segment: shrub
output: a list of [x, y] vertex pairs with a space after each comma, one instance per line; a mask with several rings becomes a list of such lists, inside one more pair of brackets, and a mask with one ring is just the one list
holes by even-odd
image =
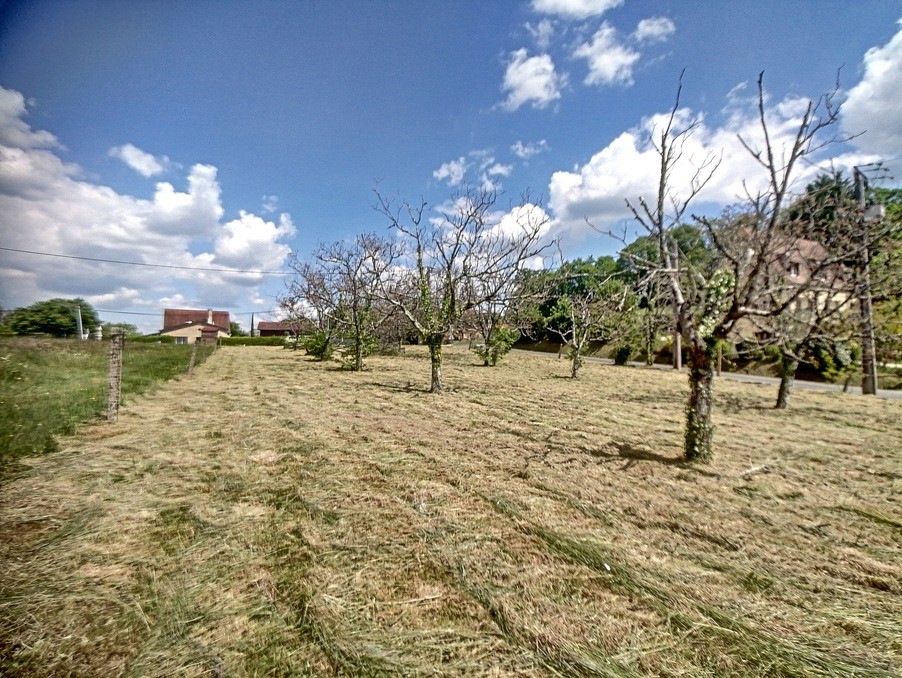
[[613, 351], [613, 357], [615, 365], [626, 365], [634, 351], [633, 347], [629, 345], [620, 345]]
[[819, 375], [828, 381], [836, 381], [846, 376], [851, 372], [855, 370], [861, 358], [861, 350], [857, 343], [824, 339], [814, 342], [811, 348], [811, 362]]
[[486, 366], [496, 366], [499, 361], [509, 352], [516, 341], [520, 338], [520, 334], [518, 330], [505, 327], [501, 327], [492, 334], [488, 342], [483, 345], [478, 345], [472, 349], [482, 358]]
[[316, 331], [303, 337], [301, 341], [308, 355], [322, 361], [329, 360], [334, 352], [334, 347], [331, 336], [327, 333], [322, 331]]

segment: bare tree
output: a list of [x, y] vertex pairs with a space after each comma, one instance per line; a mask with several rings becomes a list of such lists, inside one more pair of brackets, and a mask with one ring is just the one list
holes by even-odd
[[338, 242], [319, 246], [309, 262], [293, 261], [290, 265], [297, 274], [289, 284], [288, 297], [295, 306], [305, 305], [314, 311], [317, 326], [327, 342], [340, 338], [350, 344], [350, 366], [357, 371], [363, 370], [365, 356], [370, 353], [376, 340], [376, 331], [394, 309], [376, 302], [377, 283], [393, 260], [392, 245], [373, 234], [361, 234], [351, 242]]
[[399, 237], [401, 257], [380, 279], [380, 295], [409, 320], [430, 352], [431, 374], [430, 392], [439, 394], [442, 390], [442, 348], [447, 336], [468, 310], [502, 299], [515, 275], [532, 259], [541, 255], [549, 245], [541, 243], [548, 224], [544, 211], [524, 201], [518, 209], [511, 210], [509, 219], [501, 220], [494, 210], [497, 197], [493, 190], [469, 189], [454, 197], [450, 208], [439, 209], [436, 217], [430, 219], [429, 206], [424, 202], [413, 204], [391, 200], [376, 191], [377, 202], [376, 209], [388, 218], [390, 226]]
[[[690, 202], [708, 182], [720, 161], [709, 155], [698, 164], [683, 196], [678, 196], [672, 185], [675, 166], [683, 159], [685, 144], [700, 122], [682, 120], [679, 104], [680, 90], [678, 86], [676, 102], [664, 127], [655, 136], [655, 148], [661, 161], [657, 199], [653, 206], [640, 199], [638, 207], [627, 201], [636, 219], [657, 239], [662, 270], [668, 280], [681, 333], [689, 350], [689, 394], [684, 444], [685, 460], [705, 462], [713, 457], [713, 430], [712, 421], [714, 361], [717, 343], [726, 340], [741, 319], [749, 317], [778, 317], [811, 288], [811, 283], [780, 290], [779, 301], [774, 304], [775, 295], [770, 293], [772, 265], [786, 239], [781, 226], [782, 210], [788, 202], [795, 170], [800, 161], [836, 139], [821, 140], [822, 133], [838, 121], [839, 106], [835, 100], [837, 89], [807, 104], [789, 144], [778, 148], [766, 115], [763, 73], [758, 77], [758, 117], [762, 138], [759, 145], [740, 137], [740, 141], [766, 173], [766, 189], [748, 196], [742, 212], [720, 219], [696, 217], [719, 254], [720, 265], [710, 276], [684, 268], [674, 250], [670, 232], [683, 218]], [[825, 259], [819, 267], [826, 267], [836, 263]]]

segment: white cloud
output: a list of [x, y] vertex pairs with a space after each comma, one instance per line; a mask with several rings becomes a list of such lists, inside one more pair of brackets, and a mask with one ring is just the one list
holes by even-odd
[[631, 85], [633, 81], [633, 67], [640, 57], [640, 53], [633, 51], [618, 41], [616, 29], [605, 21], [594, 35], [591, 42], [579, 45], [573, 52], [574, 57], [586, 59], [589, 72], [583, 83], [590, 85], [601, 84], [605, 85], [616, 84]]
[[580, 20], [595, 16], [600, 16], [610, 9], [620, 6], [624, 0], [533, 0], [532, 5], [533, 10], [541, 13], [557, 15], [570, 19]]
[[[625, 203], [626, 199], [636, 202], [641, 196], [650, 199], [656, 196], [660, 160], [649, 141], [652, 132], [661, 129], [669, 114], [660, 113], [649, 117], [636, 128], [623, 132], [608, 145], [593, 155], [588, 162], [569, 171], [558, 171], [552, 175], [549, 187], [549, 207], [554, 214], [556, 233], [576, 237], [588, 231], [587, 220], [601, 230], [616, 230], [617, 224], [633, 218]], [[739, 141], [740, 134], [753, 148], [762, 148], [762, 135], [754, 106], [746, 105], [741, 109], [732, 109], [726, 123], [719, 127], [709, 126], [703, 120], [685, 142], [682, 157], [671, 177], [677, 195], [685, 195], [697, 166], [710, 156], [726, 159], [694, 203], [697, 208], [735, 204], [743, 199], [746, 189], [753, 192], [764, 189], [767, 179], [761, 167]], [[798, 98], [788, 98], [767, 108], [767, 118], [773, 147], [778, 157], [785, 154], [792, 142], [801, 110]], [[862, 154], [848, 154], [832, 158], [814, 157], [815, 164], [797, 164], [794, 187], [798, 191], [831, 164], [839, 170], [870, 159]], [[689, 108], [678, 111], [678, 127], [684, 126], [697, 117]]]
[[493, 176], [509, 176], [513, 170], [513, 166], [496, 162], [485, 168], [486, 174]]
[[516, 141], [510, 148], [513, 153], [518, 157], [524, 160], [527, 160], [533, 156], [545, 151], [549, 148], [547, 141], [543, 139], [538, 142], [532, 142], [524, 144], [521, 140]]
[[117, 157], [138, 173], [147, 178], [163, 173], [169, 164], [169, 159], [165, 156], [159, 159], [152, 155], [138, 148], [130, 143], [109, 149], [109, 155], [113, 157]]
[[554, 23], [551, 20], [543, 19], [535, 25], [527, 23], [526, 28], [533, 37], [538, 48], [543, 51], [548, 49], [551, 44], [555, 31]]
[[289, 215], [281, 214], [278, 224], [268, 221], [256, 215], [241, 211], [238, 218], [224, 224], [215, 241], [214, 250], [219, 265], [239, 269], [258, 269], [269, 270], [278, 269], [290, 252], [290, 248], [280, 240], [295, 234], [296, 230]]
[[499, 218], [497, 225], [491, 230], [499, 231], [508, 237], [516, 237], [533, 230], [537, 229], [540, 237], [549, 234], [551, 223], [551, 218], [541, 206], [529, 202], [516, 206]]
[[632, 36], [637, 42], [647, 42], [652, 43], [666, 41], [669, 37], [675, 33], [676, 27], [672, 20], [666, 17], [655, 17], [641, 20]]
[[272, 214], [278, 210], [279, 197], [275, 195], [265, 195], [261, 197], [261, 211], [268, 214]]
[[561, 88], [564, 83], [563, 77], [556, 73], [552, 58], [547, 53], [528, 58], [526, 49], [520, 49], [510, 53], [510, 60], [506, 69], [502, 90], [508, 93], [507, 99], [501, 104], [504, 109], [512, 112], [527, 104], [531, 104], [533, 108], [542, 109], [561, 97]]
[[55, 147], [59, 145], [58, 141], [54, 135], [45, 131], [32, 131], [29, 125], [22, 119], [26, 112], [26, 104], [24, 96], [18, 91], [7, 89], [0, 86], [0, 145], [26, 150], [34, 148]]
[[864, 150], [879, 154], [886, 158], [902, 156], [902, 27], [886, 45], [869, 49], [864, 56], [864, 74], [862, 80], [850, 90], [842, 111], [844, 130], [849, 134], [863, 133], [854, 143]]
[[433, 177], [437, 180], [444, 181], [450, 186], [457, 186], [461, 184], [469, 165], [463, 156], [459, 158], [442, 164], [438, 169], [433, 172]]
[[[81, 257], [192, 267], [222, 267], [273, 271], [280, 268], [289, 250], [283, 241], [295, 231], [288, 214], [269, 221], [243, 211], [237, 219], [223, 223], [222, 192], [215, 167], [196, 163], [183, 178], [185, 189], [166, 182], [159, 182], [151, 199], [138, 198], [84, 179], [80, 168], [61, 159], [53, 147], [60, 145], [50, 133], [32, 131], [22, 118], [27, 113], [20, 93], [0, 90], [0, 226], [5, 247]], [[151, 268], [0, 252], [0, 304], [4, 307], [24, 306], [44, 298], [81, 296], [111, 310], [158, 310], [165, 300], [178, 299], [180, 306], [210, 307], [228, 303], [225, 308], [259, 298], [260, 276], [188, 270]], [[159, 329], [159, 320], [151, 317], [138, 326], [146, 330]]]

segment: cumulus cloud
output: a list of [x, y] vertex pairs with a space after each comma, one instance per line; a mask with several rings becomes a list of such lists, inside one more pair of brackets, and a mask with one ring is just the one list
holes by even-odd
[[224, 224], [215, 241], [214, 252], [220, 265], [238, 269], [251, 269], [260, 268], [270, 270], [279, 268], [290, 252], [288, 245], [280, 241], [295, 234], [296, 230], [289, 215], [282, 214], [278, 222], [268, 221], [258, 216], [241, 210], [238, 218]]
[[616, 84], [631, 85], [633, 81], [633, 68], [641, 55], [625, 46], [618, 40], [616, 29], [605, 21], [594, 35], [591, 41], [580, 45], [573, 51], [573, 56], [577, 58], [585, 58], [589, 71], [584, 81], [586, 85], [607, 85]]
[[646, 42], [650, 43], [666, 41], [676, 30], [675, 24], [669, 18], [663, 17], [655, 17], [641, 20], [632, 36], [637, 42]]
[[555, 15], [574, 20], [583, 20], [595, 16], [599, 16], [611, 9], [620, 6], [624, 0], [533, 0], [532, 7], [534, 11], [542, 13]]
[[[552, 175], [549, 187], [549, 206], [554, 215], [556, 232], [563, 235], [576, 236], [587, 231], [586, 220], [602, 230], [613, 229], [620, 221], [632, 219], [624, 200], [649, 199], [656, 195], [660, 160], [650, 142], [650, 135], [661, 130], [669, 114], [661, 113], [649, 117], [635, 128], [624, 132], [590, 158], [588, 162], [569, 171], [558, 171]], [[749, 190], [753, 193], [764, 189], [767, 181], [761, 167], [739, 141], [739, 135], [754, 149], [763, 149], [763, 140], [754, 106], [735, 105], [722, 126], [710, 126], [693, 110], [683, 109], [677, 112], [677, 127], [684, 127], [698, 118], [699, 124], [685, 142], [681, 161], [676, 165], [671, 178], [676, 195], [685, 195], [697, 167], [708, 158], [726, 158], [697, 199], [695, 205], [724, 206], [740, 202]], [[800, 100], [793, 96], [767, 107], [767, 118], [773, 147], [778, 157], [785, 154], [792, 143], [802, 109]], [[819, 173], [831, 166], [840, 169], [870, 160], [863, 154], [846, 154], [830, 158], [814, 158], [811, 164], [797, 165], [794, 188], [800, 190]]]
[[902, 73], [902, 27], [887, 44], [869, 49], [863, 59], [864, 74], [861, 81], [849, 91], [847, 99], [842, 110], [844, 130], [850, 134], [864, 133], [854, 142], [862, 149], [881, 155], [885, 158], [902, 157]]
[[557, 73], [551, 56], [545, 54], [529, 57], [526, 49], [520, 49], [510, 53], [510, 60], [506, 68], [502, 89], [508, 96], [501, 106], [508, 111], [515, 111], [525, 104], [530, 104], [533, 108], [542, 109], [561, 97], [561, 89], [565, 82], [563, 76]]
[[0, 142], [3, 146], [27, 150], [27, 149], [59, 146], [58, 141], [54, 135], [45, 131], [33, 131], [23, 118], [26, 113], [26, 102], [24, 97], [20, 92], [0, 87]]
[[516, 206], [502, 215], [493, 231], [499, 231], [508, 237], [516, 237], [537, 228], [540, 237], [546, 235], [550, 232], [551, 224], [551, 219], [548, 213], [539, 205], [527, 202]]
[[469, 165], [464, 157], [459, 158], [442, 164], [438, 169], [433, 172], [433, 177], [437, 180], [444, 181], [450, 186], [459, 186], [463, 181], [464, 177]]
[[169, 159], [165, 156], [159, 159], [149, 153], [142, 150], [130, 143], [109, 149], [109, 156], [118, 158], [144, 177], [149, 178], [163, 173], [169, 164]]
[[[79, 167], [62, 161], [54, 135], [34, 130], [23, 120], [27, 110], [21, 93], [5, 90], [0, 91], [0, 219], [5, 247], [81, 257], [192, 267], [279, 270], [289, 250], [283, 241], [295, 231], [289, 215], [267, 220], [242, 211], [237, 219], [223, 222], [222, 191], [215, 166], [195, 164], [182, 179], [184, 187], [160, 181], [150, 199], [134, 197], [85, 179]], [[169, 300], [179, 299], [179, 305], [205, 308], [231, 299], [229, 306], [259, 297], [260, 275], [242, 275], [205, 271], [150, 268], [1, 252], [0, 257], [0, 303], [5, 307], [26, 305], [43, 298], [82, 296], [103, 309], [156, 311]], [[148, 330], [158, 329], [158, 321], [150, 318]]]

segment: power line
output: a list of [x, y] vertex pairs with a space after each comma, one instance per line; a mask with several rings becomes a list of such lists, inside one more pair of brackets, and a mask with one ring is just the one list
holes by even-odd
[[12, 252], [51, 257], [95, 262], [147, 267], [225, 273], [234, 273], [268, 275], [291, 275], [291, 272], [283, 271], [248, 270], [224, 268], [213, 268], [155, 264], [129, 261], [95, 258], [27, 250], [4, 247], [0, 247], [0, 250]]
[[[158, 317], [162, 315], [163, 311], [155, 312], [144, 312], [124, 311], [105, 309], [94, 309], [95, 312], [100, 313], [122, 314], [126, 315], [149, 316], [153, 316]], [[279, 309], [273, 309], [271, 310], [261, 310], [237, 312], [228, 312], [233, 316], [248, 316], [253, 314], [260, 315], [269, 315], [277, 313]]]

